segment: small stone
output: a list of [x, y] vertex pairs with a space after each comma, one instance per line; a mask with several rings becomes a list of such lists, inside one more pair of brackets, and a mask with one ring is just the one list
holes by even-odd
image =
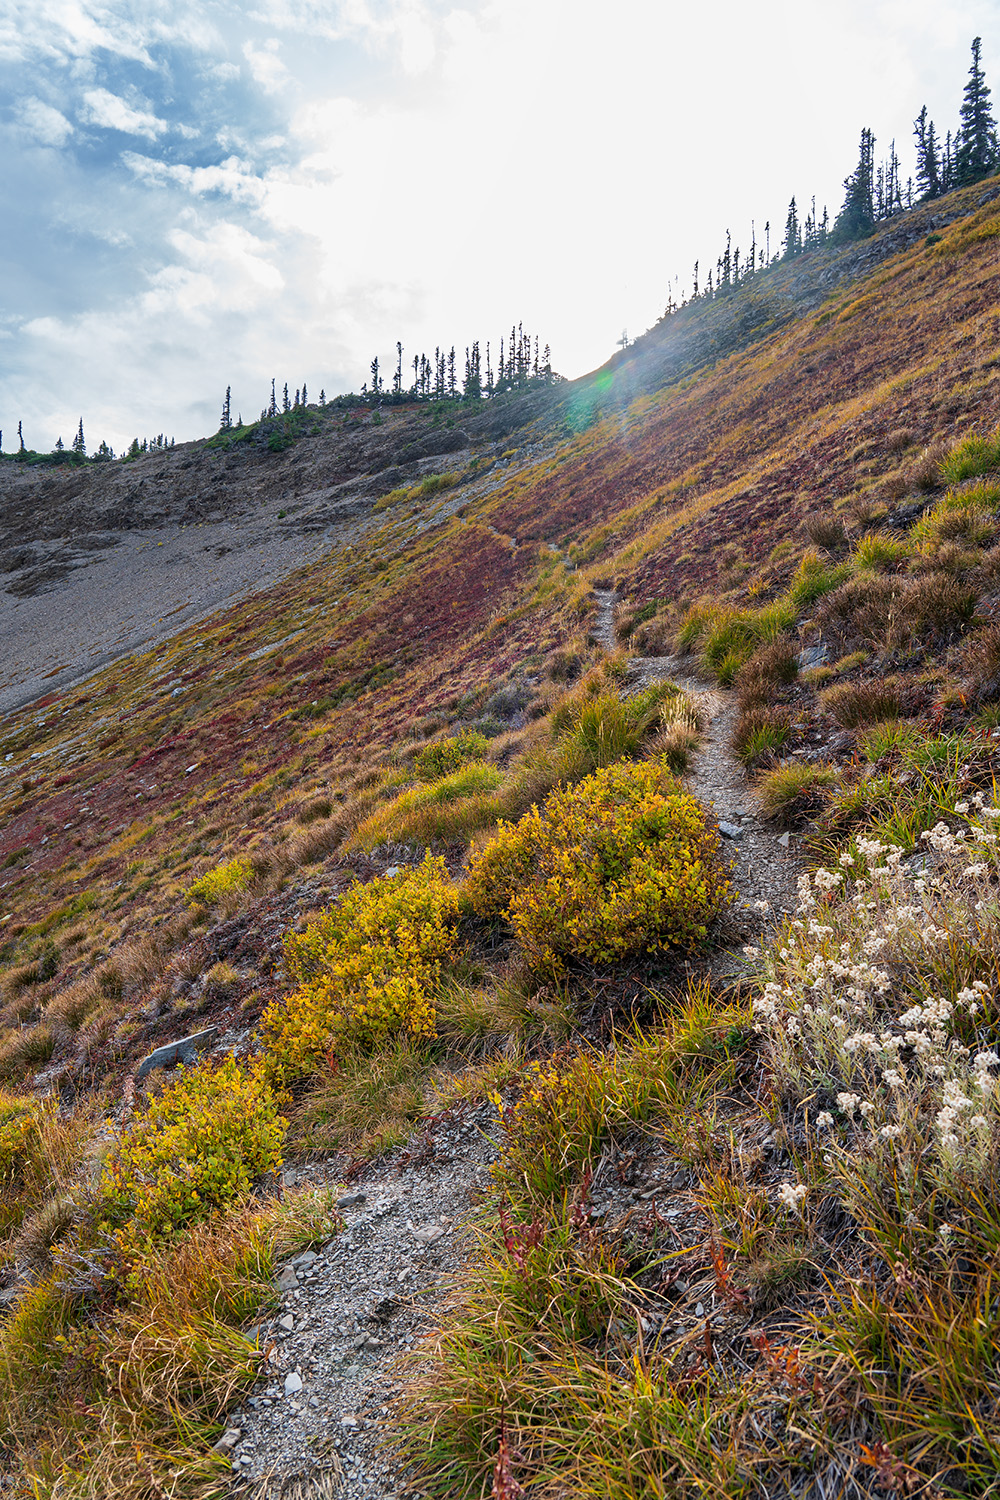
[[354, 1207], [366, 1202], [368, 1195], [364, 1192], [360, 1191], [342, 1196], [338, 1201], [338, 1208], [344, 1208]]
[[286, 1292], [298, 1287], [298, 1278], [294, 1269], [290, 1266], [284, 1266], [276, 1279], [276, 1283], [278, 1290], [282, 1292]]
[[294, 1318], [292, 1314], [287, 1314], [280, 1319], [280, 1327], [288, 1331], [292, 1331], [294, 1327]]
[[357, 1417], [352, 1415], [346, 1415], [341, 1418], [341, 1426], [350, 1429], [355, 1429], [359, 1426]]
[[719, 832], [723, 837], [731, 839], [738, 839], [742, 834], [743, 830], [737, 825], [732, 823], [720, 821], [719, 825]]
[[226, 1430], [213, 1446], [213, 1451], [222, 1454], [229, 1453], [239, 1441], [242, 1435], [242, 1429], [234, 1427]]
[[779, 836], [777, 841], [780, 846], [785, 849], [788, 849], [790, 841], [790, 833], [787, 831]]
[[292, 1259], [291, 1264], [296, 1267], [310, 1267], [318, 1258], [317, 1253], [308, 1249]]
[[440, 1225], [430, 1225], [426, 1227], [415, 1227], [410, 1220], [406, 1220], [406, 1227], [416, 1240], [427, 1247], [442, 1237], [445, 1231]]
[[703, 1303], [699, 1302], [696, 1307], [695, 1312], [696, 1317], [701, 1318], [705, 1316], [705, 1311]]
[[303, 1387], [301, 1378], [296, 1371], [292, 1371], [285, 1377], [284, 1386], [284, 1392], [286, 1397], [294, 1395], [301, 1391]]

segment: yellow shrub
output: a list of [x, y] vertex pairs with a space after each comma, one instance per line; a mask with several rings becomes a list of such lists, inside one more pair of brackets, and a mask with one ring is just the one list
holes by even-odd
[[428, 856], [420, 866], [356, 886], [301, 934], [288, 933], [285, 940], [286, 968], [299, 986], [288, 998], [269, 1007], [262, 1024], [271, 1075], [290, 1078], [317, 1070], [331, 1050], [347, 1044], [373, 1048], [383, 1039], [402, 1032], [416, 1038], [433, 1036], [435, 1025], [434, 996], [443, 966], [457, 958], [458, 897], [442, 859]]
[[602, 962], [674, 944], [690, 946], [705, 938], [708, 924], [726, 898], [729, 887], [720, 859], [717, 834], [708, 827], [704, 810], [680, 787], [663, 764], [648, 762], [607, 767], [572, 787], [552, 791], [541, 810], [534, 806], [517, 824], [501, 824], [498, 834], [472, 862], [465, 894], [479, 915], [505, 915], [533, 966], [553, 974], [561, 973], [568, 957]]
[[190, 904], [200, 903], [212, 905], [231, 892], [246, 890], [253, 880], [253, 867], [248, 859], [238, 856], [233, 859], [207, 872], [193, 883], [186, 892], [185, 899]]
[[104, 1171], [98, 1193], [98, 1218], [117, 1229], [119, 1242], [125, 1249], [163, 1237], [246, 1196], [260, 1176], [277, 1169], [281, 1163], [281, 1146], [285, 1128], [274, 1093], [257, 1068], [247, 1070], [229, 1056], [217, 1069], [207, 1064], [179, 1074], [131, 1125]]
[[46, 1106], [37, 1100], [0, 1091], [0, 1232], [21, 1220], [21, 1197], [26, 1174], [32, 1174], [33, 1160], [36, 1155], [41, 1112]]

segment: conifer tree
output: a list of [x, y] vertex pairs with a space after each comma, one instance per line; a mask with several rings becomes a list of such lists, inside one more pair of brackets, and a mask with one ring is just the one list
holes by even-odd
[[960, 126], [955, 159], [956, 184], [960, 186], [980, 180], [997, 170], [998, 148], [996, 125], [990, 106], [991, 92], [987, 85], [981, 65], [981, 37], [976, 37], [972, 44], [972, 62], [960, 112]]
[[85, 456], [86, 450], [82, 418], [81, 416], [77, 433], [72, 442], [72, 451], [81, 456]]
[[227, 385], [222, 411], [220, 426], [220, 431], [226, 431], [230, 430], [232, 426], [231, 415], [231, 387]]
[[875, 224], [874, 187], [874, 149], [875, 139], [871, 130], [866, 127], [862, 131], [859, 149], [859, 159], [857, 168], [844, 183], [846, 193], [845, 200], [834, 227], [833, 239], [843, 242], [866, 238], [873, 232]]
[[308, 404], [308, 399], [306, 383], [303, 380], [301, 405], [304, 409]]
[[22, 453], [26, 451], [26, 447], [23, 436], [22, 421], [18, 421], [18, 429], [19, 451]]
[[396, 347], [397, 355], [397, 365], [393, 380], [393, 393], [396, 398], [400, 399], [402, 395], [402, 361], [403, 347], [401, 342], [397, 341]]
[[925, 104], [914, 122], [914, 134], [917, 150], [916, 184], [921, 201], [927, 201], [940, 195], [941, 189], [941, 172], [938, 148], [933, 121], [928, 118], [928, 112]]
[[61, 454], [64, 450], [64, 444], [61, 435], [57, 439], [54, 451]]
[[794, 195], [789, 203], [784, 234], [782, 259], [787, 261], [793, 259], [801, 253], [802, 248], [801, 235], [799, 225], [796, 200]]
[[276, 396], [276, 383], [274, 378], [272, 378], [272, 385], [270, 403], [267, 412], [268, 417], [274, 418], [278, 415], [278, 410]]
[[283, 393], [282, 412], [286, 415], [291, 411], [291, 403], [287, 381], [284, 385]]

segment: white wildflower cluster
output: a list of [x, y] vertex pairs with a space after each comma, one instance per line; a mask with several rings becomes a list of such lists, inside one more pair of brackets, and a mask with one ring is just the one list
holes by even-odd
[[[838, 1106], [818, 1113], [816, 1125], [847, 1149], [858, 1136], [893, 1151], [931, 1147], [941, 1168], [970, 1170], [985, 1161], [992, 1131], [1000, 1135], [1000, 1056], [982, 1046], [994, 1037], [982, 1029], [982, 1018], [999, 1008], [991, 989], [1000, 959], [1000, 847], [992, 827], [1000, 812], [976, 798], [954, 809], [971, 826], [953, 831], [943, 819], [921, 837], [926, 852], [907, 862], [901, 849], [875, 839], [857, 838], [853, 851], [840, 856], [838, 871], [822, 869], [799, 878], [797, 915], [759, 955], [762, 985], [754, 1004], [755, 1028], [766, 1038], [773, 1062], [789, 1084], [810, 1095], [819, 1085]], [[779, 1195], [789, 1209], [796, 1189], [786, 1186]]]
[[786, 1183], [780, 1186], [778, 1190], [778, 1199], [790, 1212], [801, 1213], [803, 1203], [808, 1193], [808, 1187], [803, 1184], [794, 1185]]

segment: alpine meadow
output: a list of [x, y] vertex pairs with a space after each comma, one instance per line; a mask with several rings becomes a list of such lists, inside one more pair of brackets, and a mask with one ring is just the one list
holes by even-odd
[[422, 1496], [432, 1500], [864, 1500], [1000, 1496], [1000, 150], [978, 37], [955, 127], [916, 115], [914, 173], [864, 129], [841, 206], [789, 204], [786, 221], [694, 268], [692, 291], [591, 375], [563, 380], [542, 329], [373, 358], [363, 390], [328, 398], [277, 378], [246, 421], [226, 389], [218, 432], [194, 442], [138, 436], [120, 456], [85, 435], [35, 451], [14, 416], [0, 464], [0, 1414], [0, 1490], [23, 1500], [296, 1500]]

